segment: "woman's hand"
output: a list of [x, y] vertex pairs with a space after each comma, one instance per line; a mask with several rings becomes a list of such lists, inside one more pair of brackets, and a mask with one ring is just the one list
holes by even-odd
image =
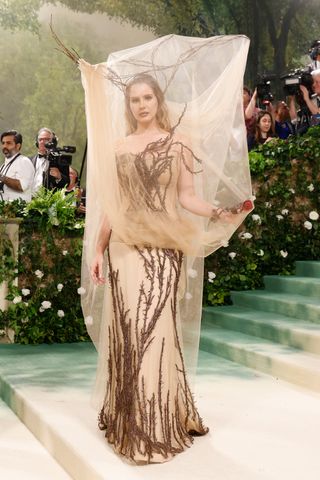
[[91, 277], [93, 281], [96, 285], [102, 285], [106, 283], [106, 279], [103, 275], [103, 265], [104, 257], [102, 253], [97, 253], [92, 263], [91, 270], [90, 268]]

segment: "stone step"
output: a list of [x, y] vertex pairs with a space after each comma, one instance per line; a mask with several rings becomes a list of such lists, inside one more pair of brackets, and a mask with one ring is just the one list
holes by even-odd
[[264, 276], [264, 282], [265, 286], [268, 291], [283, 293], [296, 294], [309, 297], [316, 297], [320, 299], [320, 278], [305, 277], [293, 276]]
[[48, 452], [4, 402], [0, 400], [0, 478], [4, 480], [22, 479], [27, 480], [71, 480], [71, 478], [51, 456]]
[[320, 325], [311, 322], [307, 322], [275, 313], [263, 312], [247, 308], [231, 306], [225, 307], [204, 307], [202, 319], [203, 325], [208, 327], [214, 325], [230, 330], [241, 332], [245, 334], [263, 338], [275, 342], [308, 352], [316, 354], [320, 354]]
[[310, 389], [316, 392], [320, 392], [320, 357], [310, 353], [305, 353], [293, 348], [266, 340], [236, 332], [230, 331], [214, 326], [207, 328], [203, 328], [201, 334], [200, 348], [211, 353], [260, 371], [276, 377]]
[[296, 275], [301, 276], [313, 277], [317, 277], [320, 278], [320, 262], [318, 261], [297, 261], [295, 262], [296, 266]]
[[[320, 463], [318, 457], [318, 440], [320, 428], [320, 395], [309, 390], [303, 389], [203, 351], [199, 351], [199, 364], [196, 393], [197, 405], [206, 425], [210, 428], [209, 434], [195, 439], [192, 447], [168, 463], [145, 466], [134, 466], [127, 463], [114, 453], [97, 427], [97, 412], [90, 407], [90, 396], [97, 357], [95, 350], [91, 345], [54, 345], [29, 346], [19, 345], [0, 346], [0, 392], [11, 406], [53, 455], [64, 465], [74, 480], [223, 480], [302, 480], [308, 475], [307, 480], [320, 480]], [[2, 475], [0, 460], [0, 478], [4, 480], [38, 480], [38, 476], [28, 477], [22, 466], [17, 476]], [[1, 422], [0, 435], [5, 439], [10, 435]], [[39, 480], [52, 479], [44, 470]], [[20, 458], [18, 453], [13, 460], [17, 469]], [[29, 460], [34, 462], [36, 467], [37, 459], [31, 456]], [[301, 455], [301, 445], [308, 445]], [[58, 474], [53, 480], [61, 480]]]
[[231, 295], [232, 300], [235, 306], [238, 306], [250, 308], [261, 311], [274, 312], [279, 314], [320, 324], [320, 302], [317, 298], [304, 296], [295, 294], [286, 294], [261, 290], [256, 290], [254, 291], [233, 291]]

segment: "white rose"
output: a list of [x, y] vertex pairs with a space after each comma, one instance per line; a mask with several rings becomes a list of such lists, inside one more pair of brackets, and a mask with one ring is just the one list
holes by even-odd
[[187, 272], [189, 277], [192, 278], [196, 278], [198, 274], [196, 270], [191, 268], [187, 270], [189, 271]]
[[64, 287], [63, 284], [59, 283], [58, 285], [57, 283], [57, 290], [60, 292], [63, 288]]
[[283, 209], [281, 212], [282, 215], [288, 215], [289, 214], [289, 210], [287, 209]]
[[293, 194], [295, 194], [295, 190], [292, 188], [290, 188], [289, 191], [290, 192]]
[[310, 192], [314, 191], [314, 186], [312, 183], [307, 187], [308, 191], [310, 191]]
[[49, 301], [43, 301], [41, 304], [42, 308], [45, 310], [51, 308], [51, 302]]
[[312, 223], [308, 221], [306, 221], [304, 222], [304, 226], [307, 230], [311, 230], [312, 228]]
[[257, 223], [261, 224], [261, 218], [258, 214], [253, 214], [252, 216], [252, 220], [255, 222], [259, 222]]
[[309, 214], [309, 218], [312, 220], [318, 220], [319, 218], [319, 214], [315, 211], [311, 211]]
[[42, 306], [39, 308], [39, 312], [41, 312], [41, 313], [45, 310]]
[[208, 279], [210, 280], [214, 280], [212, 279], [216, 278], [216, 274], [214, 272], [210, 271], [209, 273], [208, 271]]
[[57, 313], [58, 317], [60, 317], [61, 318], [65, 316], [65, 314], [63, 310], [58, 310]]
[[248, 232], [244, 232], [241, 234], [241, 238], [246, 239], [250, 239], [252, 238], [252, 234]]
[[30, 290], [25, 288], [24, 287], [21, 291], [23, 296], [26, 296], [30, 294]]
[[257, 251], [257, 255], [260, 256], [264, 256], [264, 252], [261, 248], [258, 253]]
[[16, 296], [15, 298], [14, 296], [13, 303], [16, 304], [17, 304], [21, 302], [22, 301], [22, 297], [20, 296]]
[[63, 256], [66, 256], [68, 254], [68, 250], [63, 250], [62, 253]]
[[80, 295], [82, 295], [86, 293], [86, 289], [84, 287], [80, 287], [77, 289], [77, 293]]
[[284, 217], [281, 215], [276, 215], [276, 218], [279, 220], [277, 221], [283, 220]]
[[34, 272], [37, 277], [37, 278], [41, 279], [44, 275], [44, 273], [42, 271], [38, 270], [37, 270]]
[[286, 258], [288, 256], [288, 252], [284, 250], [280, 250], [280, 253], [283, 258]]
[[231, 259], [234, 259], [236, 257], [237, 253], [233, 252], [231, 252], [228, 254]]

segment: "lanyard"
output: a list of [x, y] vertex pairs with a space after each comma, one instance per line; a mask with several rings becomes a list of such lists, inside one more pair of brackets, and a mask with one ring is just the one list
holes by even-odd
[[7, 173], [10, 167], [16, 159], [16, 158], [22, 154], [18, 153], [17, 153], [10, 161], [7, 165], [3, 164], [0, 169], [0, 171], [1, 175], [6, 176]]

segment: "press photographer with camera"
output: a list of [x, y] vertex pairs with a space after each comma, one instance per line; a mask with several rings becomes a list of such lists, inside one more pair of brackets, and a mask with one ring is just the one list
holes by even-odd
[[312, 70], [311, 74], [313, 82], [312, 87], [314, 94], [310, 99], [309, 91], [304, 85], [300, 85], [300, 89], [302, 93], [304, 101], [306, 104], [312, 116], [320, 115], [320, 69]]
[[34, 180], [32, 190], [32, 195], [33, 197], [42, 185], [49, 189], [60, 189], [66, 187], [69, 183], [69, 166], [72, 159], [71, 155], [60, 153], [65, 152], [65, 148], [70, 148], [75, 150], [75, 147], [64, 147], [61, 149], [57, 148], [58, 140], [54, 132], [50, 128], [43, 127], [38, 132], [36, 138], [36, 145], [38, 148], [38, 153], [31, 158], [35, 171]]

